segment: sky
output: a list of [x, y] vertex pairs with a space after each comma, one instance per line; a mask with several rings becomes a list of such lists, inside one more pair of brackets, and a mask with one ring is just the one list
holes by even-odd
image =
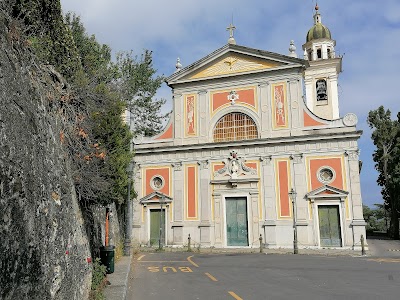
[[[315, 0], [168, 0], [149, 0], [145, 1], [121, 0], [61, 0], [63, 12], [71, 11], [79, 15], [89, 34], [94, 34], [99, 42], [110, 46], [114, 52], [131, 50], [139, 56], [146, 49], [153, 51], [153, 63], [159, 74], [169, 76], [174, 72], [177, 57], [179, 57], [183, 66], [187, 66], [226, 44], [229, 37], [226, 27], [233, 21], [236, 27], [235, 38], [238, 45], [284, 54], [288, 54], [289, 41], [294, 39], [298, 56], [302, 58], [301, 46], [305, 43], [306, 34], [313, 24]], [[361, 184], [363, 203], [372, 207], [374, 203], [382, 203], [380, 188], [376, 183], [377, 176], [372, 159], [374, 148], [371, 138], [371, 132], [366, 121], [369, 111], [377, 108], [381, 105], [391, 110], [394, 118], [400, 110], [400, 96], [394, 93], [400, 84], [400, 0], [355, 0], [351, 1], [319, 0], [318, 2], [323, 24], [327, 26], [336, 42], [336, 53], [343, 56], [343, 71], [339, 77], [339, 93], [340, 113], [341, 117], [350, 112], [356, 113], [359, 120], [357, 127], [364, 132], [359, 142], [360, 158], [363, 162], [361, 177]], [[172, 96], [168, 87], [162, 86], [157, 95], [168, 100], [164, 110], [170, 110], [172, 106]]]

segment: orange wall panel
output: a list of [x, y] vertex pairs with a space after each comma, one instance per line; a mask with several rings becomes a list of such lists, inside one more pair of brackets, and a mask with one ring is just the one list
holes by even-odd
[[197, 197], [198, 199], [197, 190], [197, 166], [193, 165], [188, 165], [190, 166], [186, 166], [186, 213], [187, 219], [196, 219], [197, 217]]
[[339, 156], [334, 158], [312, 159], [310, 161], [310, 172], [311, 186], [311, 190], [316, 189], [324, 185], [324, 184], [319, 181], [317, 177], [317, 173], [320, 168], [324, 166], [328, 166], [332, 168], [335, 172], [335, 176], [334, 180], [330, 183], [328, 185], [341, 189], [344, 189], [343, 183], [342, 164], [342, 160]]
[[245, 161], [245, 165], [256, 170], [258, 169], [258, 164], [256, 162], [252, 162], [246, 163]]
[[167, 129], [166, 129], [162, 135], [155, 139], [158, 140], [165, 139], [169, 139], [173, 138], [173, 124], [171, 123]]
[[149, 168], [145, 170], [145, 195], [151, 194], [151, 193], [155, 191], [152, 187], [151, 188], [150, 182], [153, 176], [158, 175], [162, 176], [164, 179], [165, 183], [163, 187], [159, 190], [160, 192], [165, 194], [166, 195], [171, 196], [170, 191], [170, 168], [168, 167], [162, 167], [158, 168]]
[[305, 111], [303, 111], [303, 117], [304, 127], [317, 126], [322, 125], [326, 125], [323, 123], [319, 122], [315, 120]]
[[[239, 95], [239, 99], [234, 102], [241, 103], [245, 103], [253, 107], [255, 107], [255, 90], [253, 89], [246, 89], [244, 90], [236, 90], [237, 94]], [[231, 91], [228, 91], [224, 92], [218, 92], [212, 95], [212, 108], [213, 112], [222, 106], [226, 105], [231, 103], [231, 101], [227, 99], [230, 92]]]
[[289, 180], [288, 161], [278, 161], [278, 169], [279, 191], [279, 200], [280, 216], [283, 217], [290, 217], [291, 213], [290, 212], [290, 207], [289, 194], [288, 196], [289, 190]]

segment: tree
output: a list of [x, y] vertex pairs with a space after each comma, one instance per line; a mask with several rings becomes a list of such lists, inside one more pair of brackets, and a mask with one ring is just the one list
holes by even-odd
[[376, 110], [370, 111], [367, 122], [372, 130], [373, 128], [372, 139], [376, 148], [373, 154], [373, 159], [375, 163], [375, 168], [379, 171], [378, 183], [382, 188], [382, 195], [386, 205], [388, 206], [391, 219], [389, 232], [391, 237], [399, 240], [399, 223], [398, 219], [400, 214], [400, 136], [400, 113], [397, 114], [398, 120], [392, 120], [390, 110], [385, 110], [383, 106], [381, 106]]
[[108, 98], [109, 100], [103, 110], [95, 112], [93, 119], [95, 120], [94, 135], [99, 143], [97, 147], [107, 149], [107, 154], [105, 158], [104, 163], [101, 169], [101, 173], [106, 177], [108, 181], [112, 182], [110, 188], [103, 191], [99, 195], [99, 200], [105, 199], [109, 202], [114, 202], [121, 205], [126, 199], [128, 182], [129, 180], [127, 172], [127, 168], [133, 157], [133, 153], [130, 152], [130, 144], [132, 136], [127, 125], [122, 123], [121, 116], [126, 107], [122, 101], [115, 94], [111, 94], [107, 89], [103, 89], [104, 97]]
[[16, 0], [11, 4], [12, 10], [12, 15], [16, 26], [20, 26], [21, 32], [25, 34], [37, 57], [43, 62], [54, 66], [65, 78], [69, 79], [80, 70], [81, 66], [79, 62], [79, 56], [74, 45], [74, 41], [65, 24], [61, 12], [61, 5], [59, 0]]
[[[122, 204], [127, 197], [128, 176], [126, 170], [133, 156], [130, 149], [130, 143], [132, 136], [127, 125], [123, 122], [122, 115], [126, 108], [125, 103], [121, 100], [121, 91], [114, 91], [114, 83], [117, 79], [116, 65], [112, 63], [110, 46], [98, 43], [94, 35], [88, 35], [79, 17], [74, 14], [68, 13], [65, 18], [67, 27], [71, 33], [80, 58], [82, 71], [73, 78], [73, 85], [80, 98], [85, 99], [88, 129], [88, 134], [92, 139], [90, 156], [86, 160], [85, 164], [82, 168], [87, 167], [83, 174], [92, 174], [86, 180], [87, 184], [79, 182], [80, 192], [85, 185], [94, 188], [95, 193], [84, 192], [89, 201], [105, 204], [112, 203]], [[97, 173], [93, 175], [91, 171], [96, 169]], [[75, 162], [78, 166], [83, 160]]]
[[166, 99], [156, 99], [155, 95], [164, 80], [164, 76], [155, 76], [156, 71], [153, 66], [152, 59], [152, 52], [147, 50], [139, 58], [133, 56], [132, 52], [121, 52], [117, 54], [117, 59], [118, 79], [115, 83], [116, 89], [120, 91], [122, 98], [126, 103], [131, 114], [133, 129], [133, 135], [152, 136], [160, 132], [163, 127], [163, 123], [168, 117], [169, 113], [161, 114], [161, 108], [165, 103]]
[[387, 232], [388, 227], [386, 211], [384, 205], [380, 204], [375, 204], [373, 205], [377, 208], [372, 209], [368, 206], [367, 205], [363, 205], [363, 212], [364, 218], [367, 224], [366, 228], [367, 232], [367, 233], [371, 233], [375, 231], [383, 232]]

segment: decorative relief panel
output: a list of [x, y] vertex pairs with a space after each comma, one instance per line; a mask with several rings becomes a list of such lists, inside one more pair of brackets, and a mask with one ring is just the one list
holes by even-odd
[[223, 167], [215, 171], [214, 176], [214, 178], [222, 177], [229, 177], [232, 179], [236, 179], [240, 177], [240, 176], [251, 175], [257, 175], [257, 169], [251, 167], [245, 164], [245, 161], [243, 157], [238, 156], [236, 151], [232, 150], [230, 153], [230, 157], [227, 159], [223, 160], [224, 165]]
[[256, 91], [255, 87], [246, 87], [244, 88], [236, 88], [229, 90], [215, 91], [210, 94], [210, 98], [211, 104], [210, 102], [211, 115], [215, 114], [219, 110], [225, 107], [235, 105], [242, 105], [250, 108], [253, 110], [257, 111]]
[[353, 113], [347, 113], [343, 118], [343, 122], [345, 126], [355, 126], [358, 122], [358, 117]]
[[184, 99], [185, 99], [185, 136], [196, 136], [197, 134], [197, 99], [195, 95], [186, 95]]
[[272, 101], [273, 129], [285, 128], [289, 127], [288, 126], [288, 119], [287, 121], [288, 115], [287, 99], [286, 90], [286, 83], [278, 83], [276, 84], [272, 84]]

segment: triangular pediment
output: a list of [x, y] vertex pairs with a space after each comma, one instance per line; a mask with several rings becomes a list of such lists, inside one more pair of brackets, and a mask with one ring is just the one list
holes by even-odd
[[308, 193], [306, 196], [308, 199], [323, 198], [335, 198], [335, 199], [339, 198], [343, 199], [347, 197], [348, 193], [349, 192], [328, 185], [324, 185]]
[[229, 53], [218, 59], [214, 61], [208, 66], [204, 69], [194, 74], [189, 78], [193, 79], [211, 77], [231, 74], [235, 74], [259, 70], [269, 69], [282, 65], [276, 62], [261, 59], [235, 53]]
[[228, 44], [207, 56], [171, 75], [167, 80], [168, 84], [173, 84], [207, 79], [211, 79], [217, 77], [224, 77], [278, 69], [282, 68], [299, 67], [307, 63], [307, 62], [301, 59], [291, 57], [271, 52], [254, 49], [237, 45], [230, 45]]
[[172, 202], [172, 198], [158, 191], [155, 191], [145, 196], [138, 201], [142, 204], [159, 203], [160, 203], [160, 199], [163, 199], [163, 201], [161, 202], [168, 203]]

